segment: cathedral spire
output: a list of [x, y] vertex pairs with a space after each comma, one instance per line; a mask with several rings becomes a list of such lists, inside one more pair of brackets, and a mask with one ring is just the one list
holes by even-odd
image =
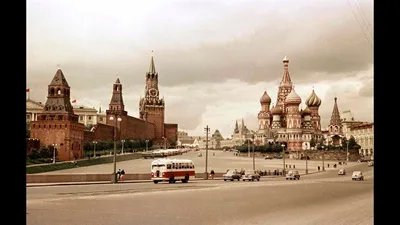
[[340, 115], [337, 103], [337, 97], [334, 98], [335, 101], [331, 117], [330, 124], [331, 125], [341, 125]]
[[280, 81], [280, 85], [291, 85], [292, 83], [290, 75], [288, 68], [289, 60], [288, 61], [286, 54], [283, 60], [284, 68], [284, 70], [281, 82]]

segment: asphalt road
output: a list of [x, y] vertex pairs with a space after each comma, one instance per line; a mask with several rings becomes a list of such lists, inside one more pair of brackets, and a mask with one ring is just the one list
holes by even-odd
[[[329, 170], [323, 173], [319, 173], [303, 176], [297, 181], [287, 181], [283, 178], [264, 178], [259, 182], [244, 182], [240, 181], [226, 182], [221, 180], [191, 181], [186, 184], [179, 183], [173, 184], [161, 183], [157, 184], [149, 183], [128, 183], [76, 186], [34, 187], [27, 187], [27, 224], [35, 225], [56, 224], [130, 224], [165, 224], [184, 225], [255, 224], [344, 224], [348, 225], [357, 224], [373, 224], [373, 170], [364, 163], [348, 166], [346, 176], [337, 176], [337, 170]], [[351, 181], [351, 173], [355, 170], [364, 171], [365, 181]]]
[[[226, 152], [209, 150], [208, 171], [212, 169], [216, 172], [224, 172], [228, 169], [236, 169], [240, 170], [242, 168], [246, 170], [251, 170], [253, 167], [253, 161], [252, 157], [246, 157], [234, 156], [234, 152]], [[117, 164], [117, 169], [119, 168], [123, 169], [128, 173], [150, 173], [150, 166], [153, 159], [136, 159], [127, 161], [119, 162]], [[113, 169], [113, 163], [105, 164], [62, 170], [47, 172], [49, 174], [74, 173], [111, 173]], [[205, 150], [199, 151], [191, 151], [182, 155], [172, 157], [175, 158], [192, 159], [195, 165], [196, 173], [205, 173]], [[266, 170], [270, 170], [272, 171], [276, 169], [282, 170], [283, 166], [283, 159], [278, 159], [266, 160], [263, 158], [255, 158], [256, 169]], [[298, 160], [286, 159], [285, 162], [288, 165], [295, 166], [300, 173], [304, 173], [306, 166], [306, 160]], [[322, 161], [308, 160], [308, 168], [310, 172], [316, 172], [319, 165], [322, 169]], [[328, 164], [333, 165], [334, 163], [338, 164], [338, 161], [325, 161], [325, 168]], [[202, 152], [202, 157], [198, 157], [198, 152]]]

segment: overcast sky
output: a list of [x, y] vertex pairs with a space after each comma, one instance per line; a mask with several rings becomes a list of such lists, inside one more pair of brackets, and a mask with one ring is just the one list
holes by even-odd
[[219, 129], [224, 137], [230, 136], [234, 127], [234, 121], [243, 118], [249, 129], [257, 129], [257, 115], [260, 109], [259, 99], [265, 90], [276, 103], [278, 84], [282, 77], [283, 69], [282, 59], [287, 55], [292, 80], [296, 91], [303, 100], [302, 106], [314, 87], [316, 93], [322, 100], [320, 111], [323, 128], [328, 126], [331, 115], [335, 96], [337, 96], [340, 111], [350, 110], [357, 120], [373, 122], [373, 0], [173, 0], [120, 0], [114, 1], [96, 0], [27, 0], [27, 87], [31, 90], [30, 99], [46, 102], [47, 86], [51, 81], [59, 64], [70, 86], [73, 99], [85, 106], [107, 109], [111, 98], [112, 86], [118, 76], [122, 82], [125, 107], [130, 116], [138, 117], [138, 105], [140, 96], [144, 93], [145, 74], [148, 69], [151, 55], [154, 57], [159, 79], [160, 94], [165, 96], [166, 108], [166, 123], [179, 123], [179, 129], [187, 131], [191, 135], [204, 135], [203, 128], [208, 124], [212, 131]]

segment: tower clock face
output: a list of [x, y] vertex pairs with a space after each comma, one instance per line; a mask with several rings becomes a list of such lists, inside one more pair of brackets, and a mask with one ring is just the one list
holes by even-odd
[[153, 97], [155, 97], [157, 94], [157, 90], [153, 88], [152, 87], [149, 91], [149, 94]]

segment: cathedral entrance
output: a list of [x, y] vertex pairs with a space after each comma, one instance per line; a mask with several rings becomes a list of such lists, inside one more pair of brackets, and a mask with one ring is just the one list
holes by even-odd
[[341, 145], [341, 137], [338, 135], [334, 135], [334, 137], [333, 135], [331, 139], [332, 141], [332, 145], [336, 146]]

